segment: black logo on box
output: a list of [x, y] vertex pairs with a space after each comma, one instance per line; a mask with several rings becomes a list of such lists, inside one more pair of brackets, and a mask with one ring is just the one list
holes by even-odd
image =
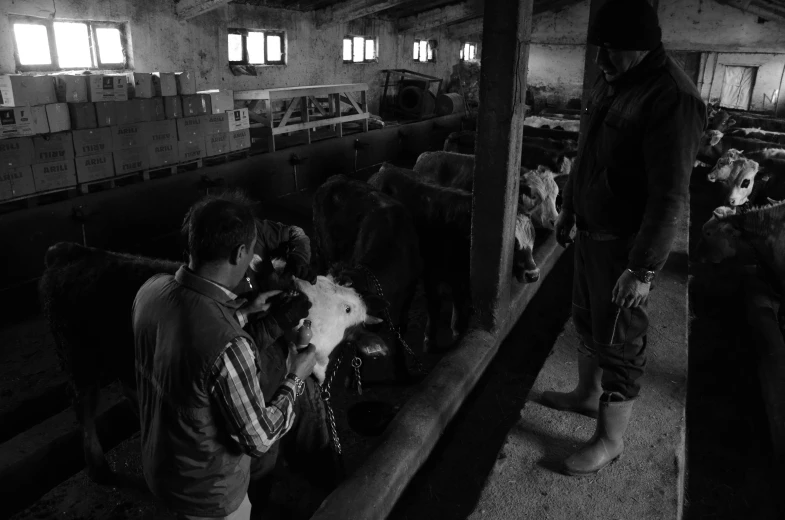
[[142, 166], [142, 162], [140, 161], [135, 161], [137, 162], [129, 163], [124, 165], [123, 168], [125, 170], [136, 168], [140, 168]]
[[105, 89], [111, 90], [114, 88], [113, 85], [113, 78], [111, 77], [103, 77], [102, 80], [102, 88]]
[[241, 119], [241, 115], [240, 111], [234, 111], [235, 121], [240, 121]]
[[170, 151], [174, 150], [172, 145], [165, 145], [161, 146], [155, 147], [155, 153], [158, 153]]
[[0, 152], [14, 151], [20, 149], [20, 145], [18, 141], [11, 141], [9, 142], [0, 142]]
[[57, 164], [55, 165], [42, 168], [44, 173], [50, 173], [65, 172], [69, 171], [67, 165], [63, 164]]
[[104, 164], [108, 161], [107, 160], [105, 156], [100, 157], [91, 158], [85, 162], [85, 166], [95, 166]]
[[0, 110], [0, 125], [6, 126], [7, 125], [15, 125], [16, 123], [15, 113], [13, 109], [8, 110]]

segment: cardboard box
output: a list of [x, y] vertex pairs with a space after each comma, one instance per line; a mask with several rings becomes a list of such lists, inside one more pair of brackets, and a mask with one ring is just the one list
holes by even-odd
[[46, 109], [46, 105], [40, 105], [38, 106], [30, 107], [32, 116], [32, 123], [33, 133], [37, 135], [50, 133]]
[[155, 143], [148, 146], [148, 151], [150, 168], [154, 168], [162, 166], [177, 164], [179, 161], [179, 150], [177, 141], [172, 141], [168, 142]]
[[30, 107], [25, 106], [23, 107], [16, 107], [0, 108], [0, 139], [34, 135], [33, 115]]
[[149, 123], [144, 122], [130, 124], [111, 127], [113, 135], [112, 147], [114, 151], [145, 146], [150, 145], [150, 136], [148, 132]]
[[15, 139], [0, 140], [0, 170], [7, 168], [16, 168], [33, 164], [33, 140], [29, 136]]
[[124, 75], [93, 75], [88, 77], [88, 94], [89, 100], [93, 102], [102, 101], [128, 101], [128, 78]]
[[226, 112], [221, 114], [213, 114], [202, 116], [203, 131], [204, 135], [210, 135], [228, 132], [229, 128]]
[[57, 98], [54, 85], [54, 80], [49, 76], [29, 76], [6, 74], [0, 75], [0, 106], [7, 107], [19, 107], [26, 106], [43, 105], [57, 102]]
[[152, 80], [156, 96], [172, 96], [177, 95], [177, 85], [175, 75], [174, 73], [158, 72], [154, 72]]
[[4, 169], [0, 175], [0, 200], [2, 200], [19, 197], [35, 193], [35, 185], [31, 165], [18, 168]]
[[134, 89], [134, 98], [152, 98], [155, 94], [155, 90], [153, 84], [153, 77], [152, 73], [145, 73], [136, 72], [132, 73]]
[[119, 102], [113, 102], [115, 109], [115, 125], [124, 125], [139, 122], [138, 115], [133, 109], [133, 106], [130, 101], [123, 101]]
[[195, 94], [193, 95], [185, 95], [181, 97], [182, 101], [183, 117], [189, 117], [203, 115], [210, 113], [209, 100], [209, 96], [200, 94]]
[[71, 132], [62, 132], [40, 136], [36, 136], [32, 138], [33, 144], [33, 163], [41, 163], [59, 161], [75, 158], [73, 139]]
[[114, 150], [113, 155], [116, 175], [122, 175], [150, 168], [149, 167], [148, 149], [146, 145], [139, 147], [131, 148], [120, 150]]
[[204, 137], [198, 137], [193, 139], [183, 140], [178, 141], [178, 146], [179, 162], [186, 162], [191, 161], [205, 157], [205, 146]]
[[114, 176], [114, 162], [112, 153], [101, 154], [77, 157], [75, 160], [77, 177], [78, 183], [84, 183], [109, 178]]
[[86, 103], [68, 103], [67, 105], [70, 115], [70, 120], [71, 128], [75, 130], [90, 129], [98, 128], [95, 106], [91, 101]]
[[175, 120], [165, 120], [163, 121], [149, 122], [147, 126], [147, 132], [149, 136], [149, 140], [150, 144], [156, 144], [177, 141], [177, 125]]
[[250, 123], [248, 109], [246, 108], [243, 108], [226, 111], [229, 131], [233, 131], [250, 128]]
[[194, 73], [191, 71], [184, 71], [175, 73], [177, 93], [182, 95], [196, 94], [196, 82]]
[[251, 142], [250, 129], [243, 129], [241, 130], [237, 130], [229, 133], [230, 151], [237, 151], [245, 149], [250, 148]]
[[230, 152], [229, 132], [225, 133], [221, 133], [204, 136], [205, 142], [205, 153], [207, 157]]
[[[79, 105], [74, 103], [70, 104], [64, 103], [55, 103], [51, 104], [45, 105], [45, 109], [48, 121], [49, 131], [53, 133], [71, 130], [71, 122], [70, 107], [77, 105]], [[88, 111], [92, 119], [91, 123], [95, 121], [95, 111], [91, 104], [87, 103], [92, 106]]]
[[151, 121], [152, 117], [152, 105], [153, 107], [152, 99], [143, 99], [133, 99], [126, 102], [132, 114], [135, 115], [135, 121], [131, 122], [144, 122]]
[[203, 140], [201, 138], [204, 134], [204, 128], [203, 117], [196, 116], [194, 117], [185, 117], [176, 120], [178, 140], [183, 141], [199, 138], [199, 140]]
[[182, 101], [180, 96], [168, 96], [163, 98], [165, 115], [167, 119], [175, 119], [183, 117]]
[[151, 121], [160, 121], [166, 119], [166, 115], [164, 101], [165, 98], [161, 97], [156, 97], [149, 100], [151, 103]]
[[74, 160], [69, 159], [67, 160], [32, 165], [32, 168], [35, 186], [37, 192], [46, 191], [73, 186], [77, 184]]
[[127, 103], [122, 101], [121, 102], [108, 101], [104, 102], [94, 102], [97, 123], [97, 127], [106, 127], [119, 124], [117, 120], [116, 108], [118, 104]]
[[88, 84], [86, 76], [82, 75], [58, 75], [53, 76], [55, 83], [57, 102], [78, 103], [83, 103], [89, 101], [88, 90]]
[[76, 130], [72, 132], [74, 149], [76, 157], [87, 155], [101, 154], [113, 151], [113, 127], [105, 127], [101, 128], [84, 130]]
[[197, 93], [209, 96], [210, 100], [210, 113], [215, 114], [221, 114], [228, 110], [234, 110], [234, 105], [233, 90], [219, 90], [215, 89], [211, 90], [201, 91]]

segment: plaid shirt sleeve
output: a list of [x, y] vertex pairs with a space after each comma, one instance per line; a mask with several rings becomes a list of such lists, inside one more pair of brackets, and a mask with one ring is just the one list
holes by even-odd
[[291, 428], [295, 416], [294, 409], [294, 401], [296, 396], [294, 382], [287, 377], [267, 405], [261, 390], [252, 345], [242, 336], [230, 342], [225, 351], [216, 361], [211, 373], [213, 383], [211, 394], [227, 421], [231, 437], [251, 456], [261, 456]]

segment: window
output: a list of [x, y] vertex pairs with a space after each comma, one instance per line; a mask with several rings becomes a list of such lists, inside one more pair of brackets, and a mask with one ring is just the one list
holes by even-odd
[[748, 110], [750, 105], [751, 97], [756, 77], [757, 67], [731, 66], [725, 66], [724, 76], [720, 101], [720, 106], [733, 109]]
[[476, 43], [466, 42], [463, 46], [460, 51], [460, 59], [463, 61], [473, 61], [477, 59], [476, 57], [477, 45]]
[[13, 15], [9, 17], [13, 27], [17, 71], [84, 69], [104, 69], [109, 70], [124, 69], [128, 68], [127, 47], [127, 24], [110, 22], [58, 20]]
[[415, 39], [413, 46], [413, 60], [417, 62], [436, 62], [436, 52], [437, 42], [434, 40], [421, 40]]
[[377, 61], [378, 52], [376, 39], [371, 37], [359, 36], [346, 36], [343, 40], [343, 52], [342, 54], [344, 63], [367, 63]]
[[285, 40], [283, 32], [267, 31], [257, 31], [242, 29], [228, 29], [228, 57], [230, 64], [255, 65], [275, 65], [284, 64], [285, 50]]

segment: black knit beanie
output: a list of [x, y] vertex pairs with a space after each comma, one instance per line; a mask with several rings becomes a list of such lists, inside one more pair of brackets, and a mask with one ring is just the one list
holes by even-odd
[[588, 36], [588, 44], [622, 50], [653, 50], [660, 44], [662, 32], [659, 26], [657, 13], [647, 0], [609, 0], [599, 9], [594, 22], [589, 29]]

